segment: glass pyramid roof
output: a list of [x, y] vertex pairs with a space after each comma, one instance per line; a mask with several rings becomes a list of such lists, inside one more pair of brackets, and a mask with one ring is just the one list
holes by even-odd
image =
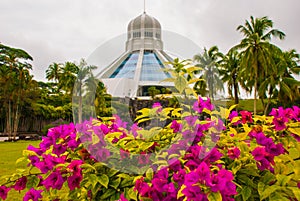
[[[141, 68], [140, 81], [160, 81], [171, 77], [169, 73], [163, 71], [164, 67], [165, 68], [162, 62], [154, 52], [150, 51], [144, 51], [144, 54]], [[134, 79], [136, 69], [139, 55], [139, 52], [134, 52], [129, 54], [125, 60], [119, 65], [110, 77], [111, 78], [125, 78]]]

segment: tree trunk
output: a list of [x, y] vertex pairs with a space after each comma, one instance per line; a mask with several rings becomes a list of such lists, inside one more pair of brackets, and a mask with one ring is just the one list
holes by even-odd
[[257, 102], [257, 79], [258, 79], [256, 75], [255, 79], [254, 94], [254, 115], [256, 115], [257, 105], [256, 106]]
[[82, 91], [81, 90], [82, 84], [80, 81], [79, 88], [79, 101], [78, 116], [78, 123], [82, 123]]
[[13, 139], [16, 140], [17, 132], [18, 132], [19, 118], [19, 106], [17, 103], [16, 110], [14, 119], [13, 132]]
[[7, 118], [6, 127], [6, 131], [8, 135], [8, 139], [10, 140], [12, 136], [12, 131], [11, 124], [12, 126], [11, 117], [11, 102], [9, 99], [8, 104], [8, 111]]
[[238, 84], [236, 83], [236, 79], [235, 77], [233, 81], [234, 83], [234, 92], [235, 104], [238, 104], [239, 103], [238, 90]]

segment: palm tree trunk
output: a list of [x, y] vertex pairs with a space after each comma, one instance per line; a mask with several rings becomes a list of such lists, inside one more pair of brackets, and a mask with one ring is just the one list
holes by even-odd
[[17, 103], [15, 115], [14, 119], [13, 132], [13, 139], [16, 140], [17, 133], [18, 131], [19, 117], [19, 104]]
[[264, 115], [267, 115], [267, 112], [271, 103], [271, 97], [273, 89], [273, 87], [270, 87], [269, 90], [269, 95], [267, 104], [265, 108], [264, 109]]
[[82, 123], [82, 91], [81, 87], [82, 89], [82, 84], [80, 80], [79, 87], [79, 101], [78, 116], [78, 123]]
[[233, 81], [234, 85], [233, 83], [234, 88], [234, 92], [235, 104], [238, 104], [239, 103], [238, 90], [238, 85], [236, 81], [236, 78], [234, 78]]
[[257, 75], [255, 79], [255, 83], [254, 86], [255, 84], [254, 89], [254, 115], [256, 115], [257, 105], [257, 78], [258, 80]]
[[6, 131], [8, 134], [8, 139], [10, 140], [12, 136], [12, 132], [11, 123], [12, 125], [11, 118], [11, 102], [9, 99], [8, 104], [8, 111], [7, 118], [6, 127]]

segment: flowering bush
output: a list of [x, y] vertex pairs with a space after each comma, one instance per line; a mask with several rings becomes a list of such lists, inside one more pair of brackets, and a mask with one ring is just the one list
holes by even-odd
[[[0, 198], [6, 200], [8, 190], [27, 191], [23, 200], [157, 200], [282, 200], [299, 200], [300, 174], [300, 124], [300, 107], [273, 109], [269, 116], [252, 116], [249, 112], [241, 111], [240, 115], [235, 111], [224, 109], [214, 110], [209, 98], [205, 101], [200, 97], [193, 106], [193, 113], [184, 112], [180, 109], [162, 108], [156, 103], [152, 109], [144, 109], [141, 116], [137, 120], [142, 121], [157, 118], [161, 120], [165, 118], [171, 119], [170, 123], [164, 128], [150, 128], [151, 132], [134, 124], [128, 130], [126, 124], [116, 117], [107, 121], [91, 120], [75, 126], [74, 124], [63, 125], [50, 129], [38, 147], [29, 146], [24, 152], [24, 157], [17, 161], [28, 160], [28, 165], [26, 169], [20, 170], [12, 176], [7, 177], [0, 187]], [[204, 120], [199, 120], [203, 112], [209, 117]]]
[[[273, 109], [269, 116], [253, 116], [249, 111], [235, 111], [233, 106], [228, 109], [214, 106], [209, 99], [199, 98], [191, 104], [182, 104], [182, 108], [163, 108], [159, 103], [155, 103], [152, 108], [143, 108], [136, 119], [136, 123], [130, 126], [117, 117], [99, 120], [91, 119], [80, 124], [63, 125], [50, 129], [38, 147], [29, 146], [23, 153], [24, 157], [16, 162], [28, 161], [27, 167], [18, 171], [14, 174], [3, 178], [0, 182], [0, 198], [6, 200], [9, 190], [26, 191], [23, 201], [54, 200], [144, 200], [165, 201], [180, 200], [185, 201], [258, 200], [300, 200], [300, 107]], [[174, 83], [177, 90], [188, 95], [194, 94], [187, 86], [192, 82], [187, 80], [180, 72], [176, 72]], [[139, 127], [144, 123], [146, 128]], [[187, 72], [193, 71], [188, 68]]]

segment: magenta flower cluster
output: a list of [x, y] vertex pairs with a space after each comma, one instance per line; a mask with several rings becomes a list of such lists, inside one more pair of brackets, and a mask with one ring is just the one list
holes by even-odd
[[[43, 137], [42, 141], [37, 148], [31, 145], [28, 146], [27, 150], [31, 151], [34, 154], [29, 154], [28, 158], [30, 162], [29, 165], [36, 168], [40, 170], [40, 174], [36, 174], [39, 181], [38, 187], [43, 186], [46, 190], [55, 189], [60, 190], [66, 181], [71, 191], [80, 187], [80, 183], [82, 180], [82, 172], [80, 166], [83, 163], [82, 160], [74, 160], [70, 158], [68, 154], [76, 150], [80, 144], [80, 142], [77, 138], [75, 126], [72, 124], [68, 125], [63, 125], [53, 128], [49, 129], [47, 137]], [[12, 185], [8, 188], [3, 185], [0, 189], [0, 197], [5, 201], [8, 191], [13, 188], [17, 191], [21, 191], [25, 189], [28, 181], [28, 179], [26, 176], [22, 176]], [[41, 199], [43, 190], [39, 190], [32, 188], [24, 195], [23, 201], [31, 200], [37, 201]], [[62, 164], [66, 164], [66, 167], [60, 166], [58, 167], [56, 166]]]
[[[111, 121], [106, 123], [102, 122], [95, 124], [95, 120], [91, 119], [75, 126], [74, 124], [64, 125], [49, 129], [47, 137], [43, 137], [42, 141], [38, 147], [29, 146], [27, 152], [30, 168], [35, 167], [39, 172], [32, 175], [22, 175], [15, 180], [11, 180], [6, 184], [0, 186], [0, 198], [5, 200], [10, 190], [22, 191], [27, 189], [23, 198], [24, 201], [36, 201], [43, 200], [43, 195], [50, 191], [58, 191], [67, 186], [71, 193], [81, 187], [89, 173], [84, 171], [83, 164], [89, 163], [91, 166], [98, 161], [105, 163], [111, 159], [124, 166], [129, 160], [134, 159], [128, 166], [132, 165], [138, 169], [148, 166], [152, 169], [153, 173], [150, 177], [148, 172], [141, 176], [136, 182], [131, 184], [132, 189], [141, 197], [148, 198], [155, 201], [171, 201], [175, 200], [200, 201], [210, 200], [211, 196], [221, 196], [223, 201], [232, 201], [238, 194], [239, 185], [232, 169], [233, 164], [238, 164], [241, 157], [250, 156], [246, 159], [255, 166], [258, 173], [267, 172], [274, 174], [276, 157], [289, 152], [280, 141], [280, 137], [286, 135], [285, 131], [289, 128], [289, 122], [300, 122], [300, 108], [296, 106], [286, 109], [280, 108], [271, 110], [272, 124], [267, 125], [272, 131], [263, 131], [262, 126], [257, 125], [251, 113], [247, 111], [232, 111], [227, 119], [223, 121], [220, 116], [205, 115], [205, 121], [200, 121], [202, 113], [211, 111], [215, 108], [208, 97], [205, 101], [200, 96], [193, 106], [194, 112], [181, 119], [171, 119], [170, 123], [165, 134], [178, 139], [170, 144], [167, 150], [163, 150], [159, 141], [151, 142], [139, 132], [142, 128], [136, 123], [130, 127], [117, 116]], [[228, 122], [233, 129], [242, 129], [246, 126], [250, 128], [244, 139], [233, 138], [235, 134], [229, 134], [224, 144], [218, 142], [224, 138], [224, 133], [230, 133], [224, 123]], [[137, 140], [141, 144], [150, 144], [138, 153], [131, 153], [126, 145], [131, 144], [125, 139]], [[120, 201], [127, 201], [127, 192], [119, 192], [116, 191]], [[163, 111], [161, 104], [155, 103], [152, 109], [158, 114]], [[154, 162], [154, 157], [149, 157], [156, 151], [160, 152], [155, 160], [163, 161], [164, 166]], [[38, 183], [31, 188], [30, 180], [32, 176], [37, 177]], [[243, 148], [238, 145], [243, 143], [247, 144], [250, 151], [242, 153]], [[92, 192], [90, 189], [87, 194], [88, 199], [92, 199]], [[120, 149], [116, 152], [112, 151], [113, 146]], [[295, 132], [294, 138], [299, 141], [299, 137]], [[297, 187], [300, 188], [300, 181], [297, 181]], [[125, 144], [121, 149], [119, 144]], [[59, 196], [54, 199], [59, 201]], [[253, 144], [258, 145], [253, 148]]]
[[[150, 183], [145, 182], [143, 177], [135, 183], [135, 189], [139, 192], [142, 197], [146, 197], [155, 200], [161, 200], [165, 201], [170, 200], [182, 200], [184, 199], [196, 201], [208, 200], [207, 196], [213, 192], [220, 192], [222, 196], [223, 200], [233, 200], [232, 196], [237, 194], [235, 185], [233, 182], [234, 177], [231, 172], [225, 169], [217, 162], [223, 155], [215, 148], [208, 152], [207, 153], [205, 148], [194, 144], [186, 153], [183, 160], [187, 162], [182, 163], [179, 159], [169, 160], [169, 166], [161, 169], [156, 172]], [[179, 191], [182, 191], [182, 195], [178, 198]], [[201, 159], [200, 155], [206, 155], [206, 157]], [[210, 169], [215, 166], [214, 170]]]

